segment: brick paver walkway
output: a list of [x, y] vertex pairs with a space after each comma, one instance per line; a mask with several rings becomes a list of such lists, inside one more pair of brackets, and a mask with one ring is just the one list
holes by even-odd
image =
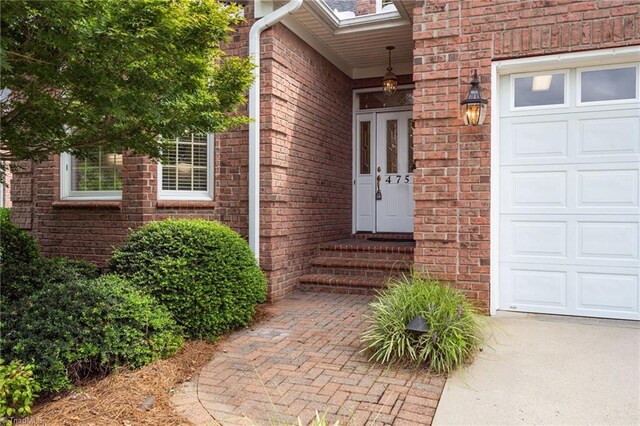
[[173, 399], [177, 409], [195, 424], [252, 425], [297, 425], [297, 417], [307, 425], [317, 411], [326, 414], [328, 420], [340, 420], [340, 425], [430, 425], [445, 382], [445, 377], [431, 375], [423, 371], [391, 369], [370, 364], [362, 353], [358, 335], [365, 325], [363, 319], [370, 296], [312, 293], [296, 293], [270, 307], [271, 317], [250, 328], [234, 333], [220, 345], [216, 355], [203, 369], [196, 380], [185, 385]]

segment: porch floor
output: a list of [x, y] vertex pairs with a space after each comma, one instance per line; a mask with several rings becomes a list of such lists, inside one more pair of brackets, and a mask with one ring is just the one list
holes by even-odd
[[431, 423], [445, 382], [445, 377], [430, 374], [425, 371], [387, 368], [370, 364], [362, 352], [358, 335], [366, 326], [363, 319], [370, 296], [312, 293], [296, 293], [267, 307], [270, 318], [251, 327], [234, 333], [220, 343], [217, 353], [194, 380], [183, 386], [173, 400], [179, 411], [196, 425], [249, 425], [298, 424], [298, 416], [306, 426], [316, 413], [326, 414], [329, 425], [340, 419], [340, 424], [361, 425], [427, 425]]

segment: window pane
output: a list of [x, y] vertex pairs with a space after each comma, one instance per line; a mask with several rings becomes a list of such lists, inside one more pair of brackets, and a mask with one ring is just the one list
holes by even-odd
[[587, 102], [615, 100], [632, 99], [636, 98], [636, 67], [588, 71], [581, 72], [581, 102]]
[[414, 169], [414, 164], [413, 135], [413, 126], [414, 122], [413, 119], [409, 119], [408, 122], [408, 173], [413, 173]]
[[193, 172], [193, 190], [200, 191], [207, 191], [207, 168], [196, 168]]
[[210, 160], [208, 157], [208, 140], [207, 135], [189, 135], [191, 136], [181, 137], [169, 142], [164, 148], [164, 152], [162, 164], [162, 175], [161, 190], [168, 191], [208, 191], [208, 163]]
[[397, 128], [397, 120], [387, 120], [387, 143], [386, 150], [387, 160], [386, 158], [387, 168], [386, 173], [393, 174], [398, 172], [398, 168], [397, 164], [398, 162], [398, 151]]
[[371, 170], [370, 164], [371, 152], [371, 122], [367, 121], [360, 122], [360, 174], [366, 175], [370, 174]]
[[163, 166], [162, 173], [162, 188], [166, 190], [176, 190], [177, 179], [176, 178], [176, 171], [175, 167], [171, 166]]
[[514, 103], [514, 107], [522, 107], [548, 105], [563, 105], [565, 101], [564, 85], [565, 73], [552, 74], [524, 77], [519, 77], [514, 79], [514, 94], [515, 98]]
[[413, 105], [413, 89], [404, 89], [402, 90], [397, 90], [392, 96], [388, 97], [384, 93], [380, 92], [362, 93], [358, 95], [359, 105], [360, 109], [367, 109], [388, 107], [409, 106]]
[[103, 153], [101, 149], [97, 149], [85, 158], [80, 158], [72, 157], [71, 162], [71, 191], [120, 191], [122, 188], [122, 155], [113, 153], [107, 154]]

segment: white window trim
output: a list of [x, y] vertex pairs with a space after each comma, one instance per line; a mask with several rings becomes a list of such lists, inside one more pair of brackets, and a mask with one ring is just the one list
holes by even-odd
[[122, 200], [122, 191], [71, 191], [71, 166], [72, 156], [67, 153], [62, 153], [60, 156], [60, 196], [61, 200], [70, 201], [94, 201], [117, 200]]
[[214, 165], [215, 159], [214, 154], [215, 152], [214, 133], [207, 133], [207, 156], [208, 160], [207, 165], [207, 191], [162, 190], [162, 164], [158, 162], [157, 172], [158, 200], [177, 201], [213, 201], [214, 175]]
[[515, 78], [521, 78], [534, 77], [542, 75], [547, 75], [551, 72], [546, 72], [544, 71], [540, 72], [513, 74], [510, 77], [510, 111], [530, 111], [553, 108], [565, 108], [569, 107], [569, 100], [570, 96], [569, 91], [569, 69], [563, 69], [561, 70], [553, 70], [553, 74], [564, 74], [564, 103], [560, 104], [549, 104], [519, 107], [515, 106]]
[[[631, 103], [637, 103], [640, 98], [640, 67], [637, 62], [633, 63], [609, 65], [601, 65], [589, 67], [576, 68], [577, 79], [576, 88], [576, 106], [592, 106], [613, 105]], [[581, 100], [582, 78], [582, 72], [587, 71], [609, 70], [614, 69], [620, 69], [622, 68], [635, 68], [636, 76], [636, 91], [633, 98], [609, 100], [603, 101], [588, 101], [584, 102]]]

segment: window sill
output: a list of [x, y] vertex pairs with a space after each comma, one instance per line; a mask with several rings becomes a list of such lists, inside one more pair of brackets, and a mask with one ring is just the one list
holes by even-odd
[[112, 209], [121, 210], [121, 201], [88, 201], [66, 200], [56, 201], [52, 203], [52, 208], [60, 208], [83, 209]]
[[217, 207], [217, 202], [210, 200], [158, 200], [156, 206], [157, 208], [162, 209], [212, 209]]

